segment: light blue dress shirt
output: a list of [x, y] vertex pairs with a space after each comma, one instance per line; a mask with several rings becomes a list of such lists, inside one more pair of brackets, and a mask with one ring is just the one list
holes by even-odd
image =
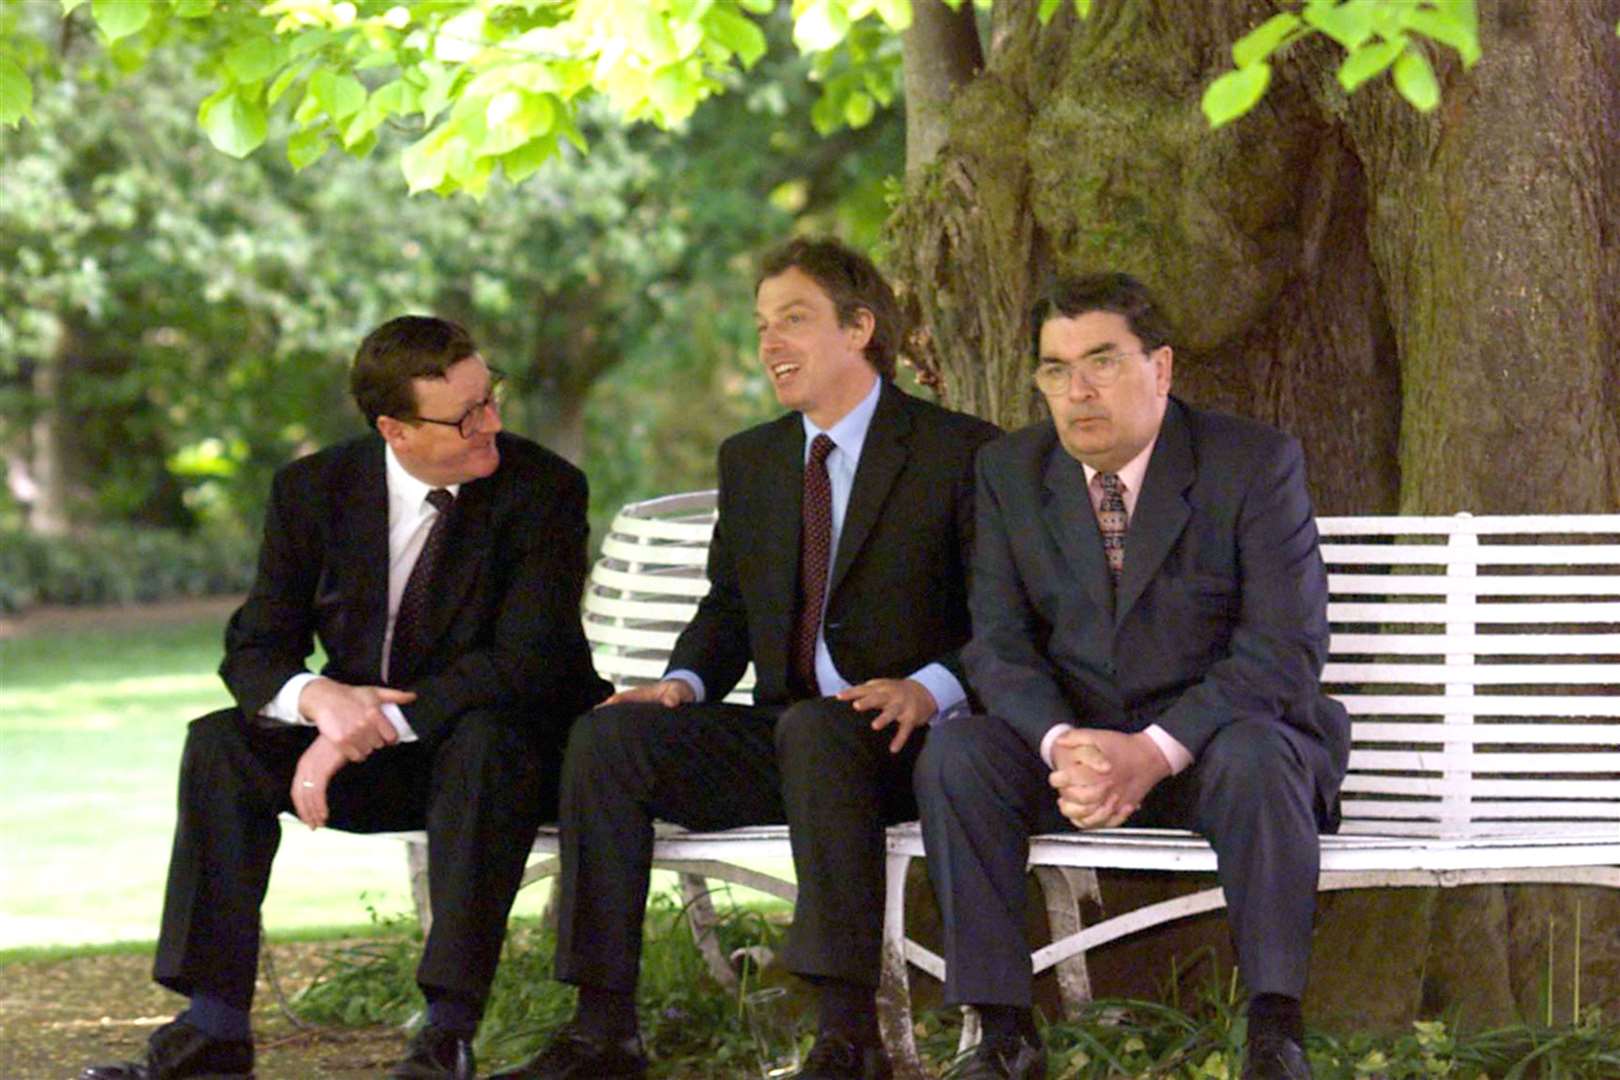
[[[825, 434], [836, 444], [826, 461], [831, 491], [831, 558], [835, 564], [847, 507], [865, 440], [885, 381], [879, 377], [865, 398], [840, 420], [824, 432], [806, 417], [802, 417], [805, 432], [804, 459], [808, 461], [811, 444], [817, 435]], [[935, 661], [908, 676], [928, 689], [938, 707], [937, 719], [965, 705], [966, 696], [961, 684], [947, 668]], [[852, 684], [837, 670], [827, 646], [823, 628], [818, 627], [816, 642], [816, 672], [821, 694], [831, 696]], [[702, 680], [695, 672], [681, 669], [668, 672], [665, 677], [681, 679], [691, 686], [698, 702], [706, 699], [706, 692]], [[823, 622], [827, 597], [823, 597]]]

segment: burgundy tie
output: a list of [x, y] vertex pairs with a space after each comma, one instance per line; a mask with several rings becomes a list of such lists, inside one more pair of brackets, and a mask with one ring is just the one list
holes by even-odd
[[1102, 495], [1098, 508], [1097, 518], [1105, 555], [1113, 582], [1117, 586], [1123, 568], [1125, 552], [1125, 538], [1128, 520], [1123, 494], [1123, 487], [1116, 473], [1100, 473], [1097, 477]]
[[836, 445], [826, 434], [819, 434], [813, 440], [803, 479], [799, 606], [792, 644], [790, 671], [798, 689], [813, 696], [820, 693], [815, 667], [816, 641], [824, 604], [831, 549], [831, 487], [825, 461]]
[[395, 684], [407, 670], [414, 652], [420, 645], [416, 638], [425, 624], [437, 564], [442, 560], [448, 534], [447, 521], [455, 496], [445, 489], [432, 489], [425, 498], [438, 511], [403, 590], [395, 618], [388, 670], [390, 683]]

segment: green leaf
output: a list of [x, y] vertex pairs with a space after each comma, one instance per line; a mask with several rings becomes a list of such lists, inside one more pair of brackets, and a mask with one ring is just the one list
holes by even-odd
[[63, 16], [66, 17], [89, 0], [61, 0], [62, 12]]
[[283, 63], [284, 55], [279, 43], [274, 38], [254, 38], [242, 42], [228, 52], [225, 59], [227, 68], [239, 83], [252, 83], [265, 79]]
[[357, 112], [366, 102], [366, 92], [364, 86], [351, 75], [321, 68], [310, 77], [309, 94], [334, 121], [340, 122]]
[[847, 12], [842, 5], [831, 0], [811, 0], [794, 20], [793, 39], [802, 54], [828, 51], [843, 41], [849, 30], [849, 24]]
[[287, 155], [289, 161], [295, 169], [301, 171], [324, 155], [329, 143], [323, 130], [307, 128], [295, 132], [289, 137], [287, 145]]
[[243, 158], [263, 143], [267, 133], [267, 120], [263, 108], [255, 101], [242, 98], [238, 87], [226, 87], [203, 101], [199, 108], [198, 122], [216, 148], [233, 157]]
[[758, 24], [742, 15], [727, 5], [721, 5], [709, 10], [704, 19], [704, 25], [709, 35], [739, 58], [744, 68], [750, 68], [767, 51], [767, 41], [763, 31]]
[[447, 133], [442, 125], [404, 149], [400, 158], [401, 167], [411, 194], [436, 188], [443, 182], [446, 168], [443, 146]]
[[1062, 4], [1062, 0], [1041, 0], [1037, 12], [1037, 17], [1041, 25], [1047, 25], [1054, 16]]
[[1414, 107], [1422, 112], [1432, 111], [1440, 101], [1440, 89], [1430, 64], [1421, 51], [1414, 45], [1407, 48], [1396, 62], [1393, 71], [1393, 81], [1400, 94]]
[[1470, 67], [1480, 59], [1481, 52], [1476, 23], [1471, 23], [1454, 5], [1439, 9], [1420, 8], [1409, 12], [1406, 21], [1408, 28], [1454, 49], [1461, 57], [1465, 65]]
[[843, 110], [844, 119], [851, 128], [858, 129], [868, 125], [875, 114], [876, 106], [872, 96], [862, 91], [856, 91], [845, 99]]
[[1302, 15], [1307, 24], [1327, 34], [1345, 48], [1352, 51], [1360, 47], [1373, 33], [1371, 12], [1364, 6], [1353, 3], [1341, 3], [1336, 0], [1310, 0]]
[[875, 9], [882, 22], [891, 30], [898, 33], [906, 30], [911, 24], [913, 16], [911, 0], [874, 0]]
[[1271, 68], [1268, 63], [1261, 62], [1250, 66], [1233, 70], [1216, 79], [1206, 90], [1201, 101], [1201, 107], [1212, 129], [1217, 128], [1247, 113], [1263, 96], [1270, 80]]
[[272, 106], [276, 104], [299, 75], [303, 72], [304, 68], [300, 66], [288, 66], [274, 81], [269, 88], [267, 96], [267, 103]]
[[216, 6], [216, 0], [175, 0], [173, 12], [176, 17], [186, 19], [204, 18], [213, 13]]
[[777, 0], [738, 0], [741, 7], [757, 15], [769, 15], [775, 9]]
[[1092, 6], [1093, 0], [1075, 0], [1075, 7], [1078, 17], [1083, 20], [1088, 19]]
[[1366, 81], [1382, 73], [1402, 54], [1407, 45], [1403, 37], [1353, 49], [1337, 71], [1337, 79], [1346, 92], [1353, 92]]
[[110, 42], [137, 32], [146, 25], [150, 17], [150, 0], [92, 0], [92, 12], [94, 20]]
[[0, 125], [16, 127], [23, 118], [32, 119], [33, 92], [31, 83], [25, 72], [8, 57], [0, 56]]
[[557, 136], [553, 133], [532, 140], [501, 156], [500, 163], [507, 178], [513, 185], [522, 182], [541, 168], [547, 159], [555, 154], [557, 147]]
[[1246, 67], [1258, 61], [1267, 59], [1300, 24], [1300, 17], [1290, 12], [1283, 12], [1273, 16], [1235, 42], [1232, 48], [1233, 61], [1237, 68]]

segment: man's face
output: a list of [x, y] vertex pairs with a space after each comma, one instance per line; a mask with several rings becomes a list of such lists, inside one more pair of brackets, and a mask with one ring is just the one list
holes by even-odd
[[756, 326], [759, 336], [759, 355], [782, 406], [805, 413], [818, 427], [829, 428], [865, 397], [877, 375], [863, 352], [875, 327], [872, 313], [859, 308], [851, 326], [840, 326], [835, 305], [813, 278], [796, 268], [791, 268], [760, 283], [756, 298]]
[[[1060, 363], [1074, 366], [1064, 392], [1045, 394], [1061, 443], [1073, 457], [1102, 472], [1116, 472], [1141, 452], [1156, 436], [1163, 418], [1171, 385], [1172, 349], [1166, 345], [1145, 354], [1139, 339], [1131, 332], [1124, 315], [1097, 310], [1074, 317], [1051, 317], [1041, 326], [1039, 364]], [[1097, 372], [1113, 357], [1119, 358], [1108, 386], [1095, 385]]]
[[497, 408], [491, 403], [491, 375], [483, 359], [475, 354], [454, 363], [447, 369], [444, 378], [417, 378], [412, 383], [417, 404], [416, 417], [455, 422], [473, 410], [476, 432], [465, 439], [455, 425], [380, 417], [377, 426], [407, 471], [424, 482], [438, 488], [463, 483], [491, 475], [500, 463], [495, 437], [502, 427]]

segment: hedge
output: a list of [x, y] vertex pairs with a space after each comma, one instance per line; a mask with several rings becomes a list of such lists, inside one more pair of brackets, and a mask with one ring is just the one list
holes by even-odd
[[249, 587], [255, 569], [257, 541], [246, 536], [194, 533], [127, 526], [107, 526], [52, 538], [15, 530], [0, 530], [0, 613], [15, 613], [37, 604], [90, 605], [122, 604], [243, 592]]

